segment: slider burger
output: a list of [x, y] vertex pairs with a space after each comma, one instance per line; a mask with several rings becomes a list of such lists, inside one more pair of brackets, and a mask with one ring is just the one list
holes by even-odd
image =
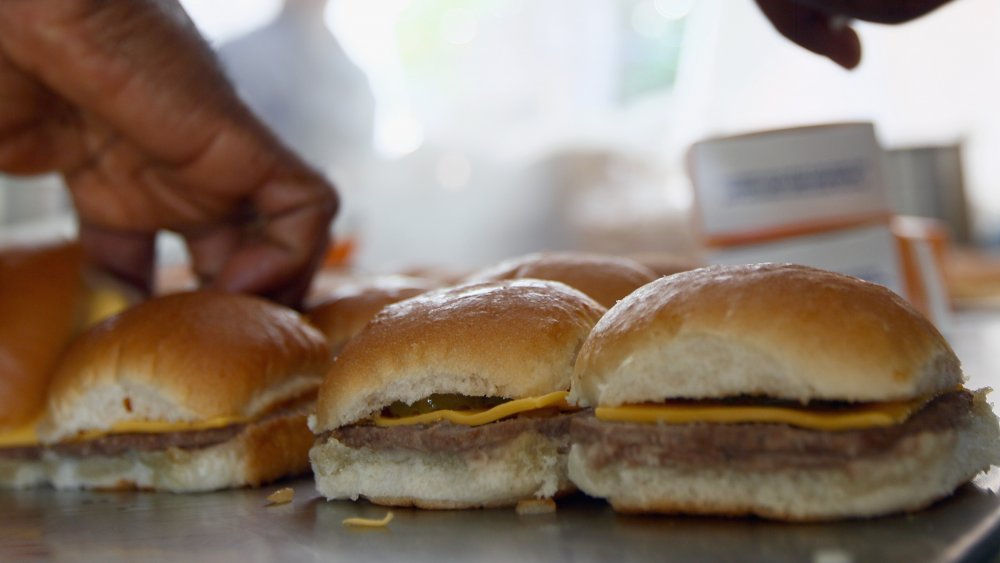
[[467, 276], [466, 283], [532, 278], [562, 282], [581, 291], [606, 307], [610, 307], [636, 289], [656, 279], [657, 274], [642, 264], [630, 258], [609, 255], [577, 252], [551, 252], [547, 253], [536, 253], [510, 259]]
[[39, 427], [51, 481], [56, 488], [145, 489], [179, 492], [202, 491], [262, 483], [306, 471], [311, 436], [304, 422], [328, 361], [323, 337], [294, 311], [255, 297], [212, 291], [173, 294], [149, 300], [99, 324], [74, 341], [56, 371], [49, 393], [46, 416]]
[[691, 257], [684, 255], [653, 251], [630, 254], [629, 258], [635, 260], [653, 271], [658, 276], [672, 275], [678, 273], [695, 269], [707, 265]]
[[0, 249], [0, 488], [19, 488], [41, 484], [46, 480], [36, 428], [42, 413], [50, 377], [60, 356], [73, 336], [87, 325], [126, 306], [128, 299], [124, 293], [85, 270], [82, 249], [76, 243], [56, 243], [37, 246]]
[[396, 275], [378, 277], [365, 282], [346, 284], [332, 290], [320, 301], [309, 309], [308, 320], [326, 336], [331, 355], [335, 357], [347, 341], [361, 330], [374, 315], [387, 305], [424, 293], [436, 287], [432, 282], [416, 277]]
[[582, 293], [560, 283], [537, 280], [514, 280], [437, 290], [387, 306], [343, 348], [324, 380], [310, 425], [317, 438], [310, 454], [318, 491], [328, 499], [366, 498], [378, 504], [438, 509], [510, 506], [523, 499], [547, 498], [572, 489], [565, 472], [569, 417], [565, 400], [577, 350], [605, 309]]
[[783, 520], [819, 520], [872, 516], [919, 509], [947, 495], [1000, 458], [997, 419], [982, 392], [964, 389], [959, 361], [940, 333], [907, 303], [884, 287], [842, 275], [796, 265], [763, 264], [747, 266], [714, 266], [662, 278], [638, 290], [609, 311], [597, 325], [579, 353], [569, 402], [594, 409], [573, 419], [569, 473], [572, 480], [587, 494], [608, 499], [617, 511], [759, 516]]

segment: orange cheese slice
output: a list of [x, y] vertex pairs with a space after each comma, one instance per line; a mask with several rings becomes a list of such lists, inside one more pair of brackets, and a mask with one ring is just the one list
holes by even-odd
[[31, 423], [16, 427], [0, 431], [0, 448], [34, 446], [38, 445], [38, 437], [36, 431], [37, 421], [32, 421]]
[[929, 401], [933, 397], [924, 397], [909, 401], [872, 403], [838, 409], [822, 410], [803, 407], [736, 405], [687, 403], [681, 404], [657, 404], [627, 405], [616, 407], [596, 407], [595, 416], [601, 420], [623, 422], [679, 424], [702, 422], [713, 423], [780, 423], [805, 428], [834, 431], [896, 425], [902, 422]]
[[106, 430], [85, 430], [74, 436], [73, 441], [87, 441], [114, 434], [145, 434], [194, 431], [214, 429], [237, 424], [249, 422], [249, 418], [229, 416], [222, 416], [196, 421], [169, 422], [163, 421], [124, 421], [116, 423]]

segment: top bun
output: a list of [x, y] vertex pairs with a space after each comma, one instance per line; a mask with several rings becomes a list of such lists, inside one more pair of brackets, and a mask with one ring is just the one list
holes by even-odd
[[82, 250], [77, 244], [62, 243], [37, 247], [10, 248], [0, 251], [0, 430], [24, 425], [34, 421], [42, 410], [49, 379], [61, 354], [84, 317], [86, 295], [83, 274]]
[[314, 392], [329, 361], [323, 336], [294, 311], [259, 298], [213, 290], [175, 294], [146, 301], [93, 327], [73, 342], [56, 371], [49, 394], [48, 410], [39, 431], [43, 441], [56, 441], [84, 430], [106, 430], [121, 421], [154, 421], [187, 422], [225, 416], [255, 418], [287, 402]]
[[649, 268], [630, 258], [608, 255], [574, 252], [552, 252], [531, 254], [510, 259], [470, 275], [466, 281], [470, 283], [516, 279], [532, 278], [562, 282], [581, 291], [606, 307], [610, 307], [636, 289], [656, 279], [658, 275]]
[[568, 389], [576, 352], [605, 309], [582, 293], [561, 283], [538, 280], [520, 280], [477, 284], [437, 290], [387, 306], [345, 346], [327, 374], [319, 394], [316, 419], [310, 422], [314, 432], [318, 433], [360, 420], [396, 401], [411, 403], [436, 393], [515, 398]]
[[803, 266], [783, 264], [763, 264], [742, 266], [711, 266], [663, 278], [638, 290], [607, 312], [585, 343], [578, 357], [570, 400], [584, 406], [611, 406], [676, 398], [714, 398], [754, 395], [806, 402], [812, 400], [867, 401], [903, 400], [955, 388], [962, 380], [959, 360], [939, 332], [907, 302], [884, 287], [847, 276]]
[[346, 342], [361, 330], [368, 321], [385, 306], [420, 294], [435, 288], [436, 284], [428, 280], [407, 276], [382, 276], [362, 283], [346, 284], [331, 291], [326, 298], [310, 309], [308, 316], [310, 323], [325, 334], [332, 355], [336, 355]]
[[699, 268], [708, 265], [692, 257], [682, 255], [663, 252], [641, 252], [628, 255], [635, 260], [651, 270], [659, 277], [674, 274]]

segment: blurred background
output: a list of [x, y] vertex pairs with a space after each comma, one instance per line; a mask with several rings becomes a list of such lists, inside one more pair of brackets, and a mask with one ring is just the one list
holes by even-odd
[[[210, 42], [245, 100], [292, 146], [338, 185], [345, 205], [334, 229], [338, 239], [352, 243], [354, 265], [375, 272], [421, 267], [468, 268], [538, 249], [575, 249], [622, 253], [663, 252], [685, 256], [699, 252], [691, 224], [692, 195], [683, 160], [690, 143], [708, 137], [763, 129], [839, 121], [872, 121], [884, 148], [892, 204], [899, 213], [938, 217], [947, 224], [956, 242], [988, 250], [1000, 248], [1000, 3], [990, 0], [958, 0], [928, 16], [901, 26], [857, 25], [865, 49], [861, 66], [850, 73], [778, 36], [750, 0], [241, 0], [182, 0], [185, 8]], [[58, 177], [18, 178], [0, 176], [0, 242], [73, 229], [72, 217]], [[181, 246], [165, 238], [164, 261], [183, 259]]]

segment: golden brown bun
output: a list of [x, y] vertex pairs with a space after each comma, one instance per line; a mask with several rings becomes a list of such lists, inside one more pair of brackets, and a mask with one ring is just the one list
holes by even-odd
[[214, 291], [175, 294], [146, 301], [93, 327], [71, 345], [53, 378], [46, 417], [39, 431], [43, 441], [56, 441], [84, 430], [105, 430], [116, 422], [142, 420], [165, 421], [195, 421], [224, 416], [255, 418], [285, 401], [313, 392], [329, 360], [323, 336], [294, 311], [259, 298]]
[[656, 252], [642, 252], [629, 255], [630, 258], [635, 260], [655, 272], [657, 276], [665, 276], [687, 271], [706, 266], [707, 264], [693, 257], [689, 256], [668, 253]]
[[516, 279], [532, 278], [562, 282], [581, 291], [606, 307], [610, 307], [636, 289], [656, 279], [656, 273], [638, 262], [626, 257], [578, 252], [552, 252], [531, 254], [510, 259], [470, 275], [466, 281], [470, 283]]
[[5, 249], [0, 252], [0, 431], [30, 423], [39, 415], [44, 403], [46, 389], [52, 371], [83, 316], [85, 292], [82, 270], [82, 250], [77, 244], [65, 243], [47, 246]]
[[363, 283], [344, 285], [330, 292], [326, 299], [311, 308], [308, 313], [308, 320], [326, 336], [331, 354], [335, 356], [349, 339], [360, 331], [374, 315], [387, 305], [415, 296], [435, 288], [436, 284], [428, 280], [406, 276], [382, 276]]
[[714, 398], [741, 395], [757, 395], [802, 401], [821, 399], [855, 401], [899, 400], [952, 389], [962, 381], [959, 361], [941, 334], [907, 302], [886, 288], [851, 277], [802, 266], [783, 264], [761, 264], [744, 266], [712, 266], [660, 279], [638, 290], [610, 310], [598, 324], [579, 353], [570, 400], [580, 404], [614, 406], [627, 403], [654, 402], [669, 398]]
[[397, 274], [434, 281], [439, 287], [461, 285], [472, 270], [465, 268], [425, 265], [418, 265], [405, 268], [397, 272]]
[[582, 293], [563, 284], [539, 280], [516, 280], [470, 285], [433, 291], [385, 307], [358, 335], [348, 342], [327, 374], [319, 394], [316, 417], [311, 426], [316, 434], [360, 420], [396, 401], [411, 403], [434, 393], [456, 393], [470, 396], [525, 397], [568, 388], [576, 351], [605, 309]]

